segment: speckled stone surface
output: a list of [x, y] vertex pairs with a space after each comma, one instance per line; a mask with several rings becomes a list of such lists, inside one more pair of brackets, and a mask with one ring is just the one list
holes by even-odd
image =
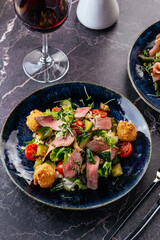
[[[49, 207], [41, 204], [31, 199], [18, 189], [12, 182], [6, 173], [0, 161], [0, 240], [68, 240], [75, 239], [90, 240], [103, 239], [106, 233], [125, 211], [151, 183], [154, 180], [156, 171], [160, 166], [160, 151], [159, 147], [160, 141], [160, 114], [153, 110], [141, 100], [131, 85], [127, 72], [127, 59], [129, 50], [134, 41], [141, 32], [147, 27], [160, 19], [159, 9], [160, 5], [160, 0], [133, 0], [135, 1], [128, 0], [118, 1], [120, 9], [119, 21], [111, 28], [101, 31], [96, 31], [90, 30], [81, 25], [76, 16], [76, 10], [78, 1], [75, 0], [72, 7], [71, 14], [68, 20], [59, 30], [49, 35], [49, 44], [63, 50], [68, 56], [70, 63], [70, 68], [67, 74], [60, 82], [82, 81], [99, 84], [113, 89], [121, 93], [134, 103], [141, 112], [148, 123], [151, 134], [153, 147], [150, 165], [145, 175], [138, 185], [125, 197], [108, 206], [92, 210], [84, 211], [67, 211]], [[41, 45], [41, 34], [27, 30], [17, 18], [14, 12], [12, 0], [2, 0], [0, 3], [0, 114], [0, 127], [1, 129], [7, 117], [16, 105], [24, 98], [36, 90], [45, 86], [35, 82], [27, 78], [22, 69], [22, 62], [25, 55], [31, 50]], [[160, 190], [160, 186], [157, 186], [137, 210], [115, 236], [113, 240], [123, 240], [130, 231], [140, 222], [157, 198]], [[160, 211], [154, 217], [149, 224], [137, 238], [141, 240], [147, 239], [152, 240], [156, 240], [160, 239]]]

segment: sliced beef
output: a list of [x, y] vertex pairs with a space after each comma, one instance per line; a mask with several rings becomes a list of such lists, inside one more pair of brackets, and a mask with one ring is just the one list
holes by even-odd
[[110, 147], [105, 143], [100, 141], [94, 140], [91, 141], [87, 143], [87, 147], [91, 149], [90, 150], [98, 154], [108, 149], [110, 149]]
[[82, 108], [77, 108], [74, 114], [75, 119], [82, 120], [83, 120], [86, 115], [91, 109], [91, 107], [80, 107]]
[[63, 147], [67, 147], [73, 144], [73, 143], [75, 139], [74, 137], [69, 134], [67, 134], [65, 138], [62, 136], [60, 136], [58, 137], [48, 144], [48, 149], [44, 157], [43, 158], [43, 162], [46, 158], [54, 148]]
[[94, 157], [95, 162], [94, 164], [92, 163], [87, 162], [86, 165], [86, 169], [87, 183], [87, 187], [91, 189], [96, 190], [98, 187], [98, 170], [100, 159], [96, 154]]
[[67, 178], [71, 178], [75, 176], [80, 170], [80, 166], [83, 160], [81, 155], [79, 151], [76, 148], [69, 158], [65, 164], [63, 169], [64, 175]]
[[52, 144], [55, 148], [60, 147], [67, 147], [72, 145], [75, 140], [74, 136], [70, 135], [72, 134], [68, 134], [64, 137], [63, 135], [58, 137], [57, 138], [53, 140]]
[[110, 130], [112, 127], [112, 123], [110, 118], [108, 117], [103, 118], [97, 117], [99, 118], [96, 118], [92, 120], [93, 124], [93, 129], [92, 127], [93, 132], [95, 130]]
[[113, 160], [118, 152], [119, 152], [119, 149], [111, 147], [111, 160]]
[[88, 148], [90, 148], [90, 150], [98, 154], [99, 154], [104, 151], [110, 149], [111, 149], [111, 160], [113, 160], [116, 155], [116, 154], [119, 150], [119, 149], [111, 147], [111, 148], [105, 143], [100, 141], [94, 140], [90, 141], [87, 145]]
[[54, 130], [56, 131], [60, 131], [62, 128], [60, 127], [64, 122], [60, 120], [56, 120], [52, 117], [54, 116], [48, 115], [46, 116], [41, 116], [35, 117], [35, 119], [38, 123], [40, 125], [43, 127], [50, 127]]

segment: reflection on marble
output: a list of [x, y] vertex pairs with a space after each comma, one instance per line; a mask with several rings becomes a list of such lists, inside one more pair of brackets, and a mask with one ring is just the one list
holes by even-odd
[[[150, 184], [155, 177], [156, 170], [160, 167], [159, 160], [160, 128], [160, 114], [154, 111], [141, 100], [133, 88], [128, 77], [127, 70], [127, 59], [129, 50], [132, 44], [139, 34], [147, 27], [155, 22], [159, 21], [159, 10], [160, 0], [154, 0], [150, 1], [142, 0], [127, 1], [129, 0], [118, 1], [120, 9], [120, 14], [118, 22], [112, 27], [103, 31], [96, 31], [90, 30], [81, 25], [77, 19], [76, 14], [76, 9], [78, 1], [74, 0], [70, 16], [62, 28], [53, 33], [49, 34], [49, 44], [57, 47], [63, 50], [68, 56], [70, 63], [70, 68], [68, 74], [59, 82], [64, 82], [81, 81], [99, 84], [113, 89], [119, 92], [131, 100], [141, 112], [148, 123], [151, 134], [153, 147], [151, 161], [148, 169], [145, 175], [136, 188], [129, 194], [111, 205], [97, 209], [87, 211], [65, 211], [58, 209], [48, 207], [36, 202], [25, 195], [15, 186], [9, 178], [0, 162], [0, 236], [0, 240], [73, 240], [91, 240], [103, 239], [106, 233], [126, 210]], [[27, 30], [20, 22], [15, 15], [12, 0], [2, 0], [0, 3], [0, 109], [0, 127], [2, 127], [7, 117], [19, 101], [20, 102], [24, 97], [45, 86], [28, 79], [24, 73], [22, 67], [22, 62], [25, 55], [31, 50], [41, 45], [41, 34]], [[123, 240], [125, 237], [145, 215], [157, 198], [159, 193], [159, 187], [157, 187], [144, 202], [116, 235], [112, 240]], [[157, 213], [149, 224], [137, 238], [141, 240], [148, 239], [155, 240], [160, 239], [160, 213]]]

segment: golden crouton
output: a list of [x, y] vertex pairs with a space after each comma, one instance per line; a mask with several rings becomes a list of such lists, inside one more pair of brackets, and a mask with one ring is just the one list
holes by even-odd
[[52, 187], [53, 182], [54, 182], [56, 177], [56, 173], [55, 168], [54, 170], [52, 166], [51, 168], [51, 165], [44, 163], [44, 164], [37, 166], [34, 172], [34, 185], [38, 185], [39, 183], [40, 187], [44, 188], [48, 188]]
[[135, 127], [132, 123], [125, 121], [120, 121], [117, 127], [117, 132], [118, 138], [122, 141], [135, 141], [137, 136], [137, 132]]
[[32, 111], [28, 117], [27, 115], [27, 119], [26, 123], [29, 128], [32, 132], [34, 132], [38, 130], [40, 126], [35, 119], [35, 117], [43, 115], [41, 114], [43, 113], [38, 110], [36, 109]]

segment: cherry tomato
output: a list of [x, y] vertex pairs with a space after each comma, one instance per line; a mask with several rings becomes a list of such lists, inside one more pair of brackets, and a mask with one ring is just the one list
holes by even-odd
[[124, 158], [129, 156], [130, 155], [131, 155], [133, 148], [131, 143], [127, 141], [123, 142], [122, 142], [120, 146], [120, 152], [121, 150], [120, 156]]
[[103, 110], [99, 109], [95, 109], [91, 110], [92, 114], [96, 116], [98, 115], [102, 116], [100, 117], [103, 118], [107, 116], [107, 112]]
[[54, 107], [53, 109], [52, 107], [52, 111], [58, 112], [62, 109], [58, 107]]
[[37, 157], [36, 155], [37, 153], [37, 144], [31, 143], [33, 144], [28, 144], [25, 149], [25, 155], [27, 159], [31, 161], [35, 161]]
[[63, 161], [60, 161], [57, 166], [57, 170], [59, 173], [60, 174], [64, 176], [63, 169]]
[[83, 127], [84, 129], [84, 125], [83, 121], [77, 120], [72, 124], [72, 127], [71, 125], [72, 130], [75, 130], [77, 134], [81, 134], [82, 132]]

